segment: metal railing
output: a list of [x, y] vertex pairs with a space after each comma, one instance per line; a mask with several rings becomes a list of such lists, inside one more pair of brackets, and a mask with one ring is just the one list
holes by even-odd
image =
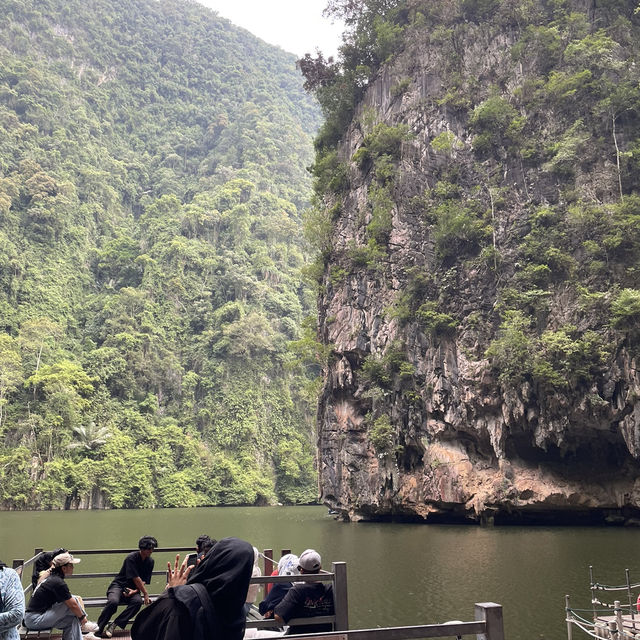
[[[629, 568], [625, 570], [625, 583], [617, 585], [608, 585], [597, 582], [594, 578], [593, 566], [589, 566], [591, 600], [589, 609], [580, 609], [571, 606], [569, 594], [565, 596], [565, 606], [568, 640], [573, 640], [573, 630], [577, 629], [594, 638], [604, 638], [608, 640], [636, 640], [640, 633], [640, 618], [636, 612], [636, 608], [640, 602], [640, 598], [636, 601], [631, 593], [640, 587], [640, 583], [631, 583]], [[618, 598], [610, 601], [607, 593], [626, 594], [628, 602], [623, 604]], [[620, 594], [613, 597], [619, 598]]]
[[[335, 614], [331, 616], [317, 616], [312, 619], [313, 624], [331, 623], [335, 631], [316, 634], [296, 635], [286, 636], [293, 638], [312, 638], [316, 640], [412, 640], [432, 638], [476, 636], [477, 640], [504, 640], [503, 614], [501, 605], [494, 603], [475, 603], [475, 617], [474, 621], [371, 629], [349, 630], [347, 575], [346, 562], [333, 562], [330, 571], [323, 571], [319, 574], [307, 574], [295, 576], [295, 582], [332, 582]], [[262, 555], [264, 560], [263, 576], [251, 578], [251, 583], [257, 584], [292, 582], [291, 576], [270, 576], [275, 565], [272, 549], [265, 549]], [[89, 550], [69, 550], [75, 556], [99, 555], [118, 555], [123, 556], [138, 549], [93, 549]], [[36, 549], [33, 557], [27, 560], [19, 559], [13, 560], [13, 566], [24, 581], [26, 568], [32, 567], [43, 549]], [[277, 628], [276, 620], [249, 619], [246, 626], [261, 629]], [[115, 572], [77, 573], [68, 577], [74, 579], [103, 578], [111, 578], [115, 576]], [[194, 552], [193, 547], [162, 547], [155, 549], [156, 553], [169, 553]], [[89, 598], [84, 598], [86, 606], [104, 606], [105, 598]], [[290, 619], [290, 625], [308, 623], [311, 619]], [[31, 575], [26, 575], [29, 582], [24, 589], [26, 596], [31, 592]], [[166, 575], [166, 570], [152, 572], [155, 576]], [[282, 555], [291, 552], [284, 548]]]

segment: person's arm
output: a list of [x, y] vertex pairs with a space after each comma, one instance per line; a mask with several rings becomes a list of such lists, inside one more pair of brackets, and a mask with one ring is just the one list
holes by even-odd
[[[138, 575], [132, 579], [135, 585], [142, 596], [144, 600], [144, 604], [147, 605], [150, 603], [150, 598], [143, 581]], [[129, 595], [132, 595], [136, 591], [129, 590]]]
[[150, 580], [152, 573], [153, 565], [153, 561], [149, 559], [149, 563], [150, 567], [148, 571], [148, 576], [146, 575], [147, 571], [146, 567], [136, 562], [136, 552], [128, 555], [125, 560], [122, 571], [127, 579], [132, 581], [136, 588], [135, 589], [127, 588], [123, 589], [122, 593], [124, 597], [130, 597], [138, 592], [143, 596], [145, 606], [150, 603], [149, 595], [146, 589], [145, 584], [140, 574], [141, 573]]
[[87, 617], [85, 613], [82, 609], [77, 601], [74, 597], [72, 597], [64, 601], [65, 605], [70, 609], [82, 625], [86, 621]]
[[289, 620], [295, 616], [298, 600], [297, 595], [297, 590], [294, 586], [288, 590], [283, 599], [278, 603], [274, 609], [274, 618], [280, 625], [287, 624]]
[[12, 570], [8, 575], [7, 589], [3, 601], [3, 610], [0, 614], [0, 633], [19, 626], [24, 615], [25, 605], [24, 595], [19, 576]]

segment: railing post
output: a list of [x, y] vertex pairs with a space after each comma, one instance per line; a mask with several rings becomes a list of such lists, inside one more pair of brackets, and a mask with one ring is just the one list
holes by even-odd
[[617, 625], [615, 621], [610, 621], [608, 622], [609, 628], [609, 638], [614, 639], [617, 637], [618, 633]]
[[593, 575], [593, 566], [590, 565], [589, 568], [590, 586], [591, 594], [591, 598], [593, 613], [594, 623], [597, 617], [596, 608], [596, 598], [594, 582]]
[[498, 604], [489, 602], [490, 603], [475, 603], [475, 620], [485, 622], [485, 632], [477, 635], [477, 640], [505, 640], [502, 609], [502, 606]]
[[289, 549], [282, 549], [281, 552], [281, 558], [285, 556], [286, 555], [291, 553], [291, 550]]
[[22, 579], [22, 577], [24, 561], [23, 559], [14, 559], [12, 562], [12, 567], [18, 574]]
[[345, 562], [332, 562], [332, 572], [334, 575], [333, 592], [334, 598], [334, 605], [336, 618], [335, 627], [335, 631], [345, 631], [349, 630], [348, 613], [347, 571], [347, 567]]
[[567, 640], [572, 640], [572, 624], [570, 608], [570, 596], [566, 594], [565, 599], [566, 618], [567, 626]]
[[628, 567], [625, 571], [628, 599], [632, 625], [635, 632], [636, 627], [635, 622], [635, 618], [634, 605], [637, 604], [633, 602], [631, 588], [630, 573]]
[[264, 562], [264, 575], [269, 576], [273, 573], [273, 549], [264, 549], [263, 553], [265, 557]]
[[624, 627], [622, 614], [622, 610], [620, 606], [620, 601], [614, 601], [614, 611], [616, 616], [616, 620], [619, 632], [624, 635]]

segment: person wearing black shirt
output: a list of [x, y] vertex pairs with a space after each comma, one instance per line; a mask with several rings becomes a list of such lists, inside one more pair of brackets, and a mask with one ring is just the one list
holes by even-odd
[[[123, 630], [128, 621], [135, 616], [143, 604], [148, 605], [150, 601], [145, 585], [150, 583], [154, 565], [154, 561], [151, 557], [154, 550], [158, 545], [157, 540], [151, 536], [145, 536], [139, 540], [139, 550], [127, 555], [119, 572], [109, 586], [107, 592], [107, 604], [102, 611], [98, 619], [98, 628], [96, 635], [103, 638], [111, 638], [116, 625]], [[116, 611], [119, 605], [126, 605], [126, 607], [112, 623], [109, 619]]]
[[[31, 630], [41, 630], [55, 627], [63, 630], [62, 640], [83, 640], [82, 629], [96, 629], [95, 624], [88, 621], [86, 614], [75, 597], [72, 596], [66, 583], [65, 577], [73, 574], [74, 566], [81, 560], [73, 557], [70, 553], [63, 553], [54, 557], [50, 569], [43, 572], [30, 600], [26, 610], [24, 618], [25, 626]], [[87, 633], [84, 637], [90, 639], [96, 637], [91, 633]]]
[[217, 541], [204, 533], [198, 537], [195, 542], [196, 546], [196, 552], [192, 553], [187, 556], [187, 566], [195, 566], [201, 562], [213, 547]]
[[[321, 582], [306, 582], [302, 583], [294, 583], [282, 600], [274, 609], [274, 618], [280, 625], [287, 624], [292, 618], [311, 618], [315, 616], [328, 616], [334, 614], [333, 594], [331, 585], [327, 586]], [[318, 574], [321, 569], [321, 557], [316, 551], [309, 549], [300, 554], [298, 568], [300, 574]], [[295, 634], [313, 633], [333, 630], [331, 623], [323, 623], [319, 624], [307, 624], [291, 626], [288, 633]]]

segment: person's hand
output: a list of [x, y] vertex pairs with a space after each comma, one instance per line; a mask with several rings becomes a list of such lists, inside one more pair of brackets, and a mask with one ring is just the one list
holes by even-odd
[[134, 592], [135, 591], [130, 588], [125, 588], [124, 590], [123, 588], [122, 595], [123, 597], [128, 598], [132, 596]]
[[171, 563], [167, 563], [169, 579], [168, 578], [167, 587], [173, 587], [185, 584], [190, 573], [193, 568], [193, 565], [187, 566], [188, 559], [186, 556], [181, 565], [180, 562], [180, 557], [177, 553], [175, 560], [174, 568]]
[[149, 605], [151, 601], [150, 602], [149, 594], [145, 592], [143, 598], [144, 604], [145, 606]]
[[269, 619], [273, 618], [273, 610], [266, 611], [263, 617], [265, 619]]

